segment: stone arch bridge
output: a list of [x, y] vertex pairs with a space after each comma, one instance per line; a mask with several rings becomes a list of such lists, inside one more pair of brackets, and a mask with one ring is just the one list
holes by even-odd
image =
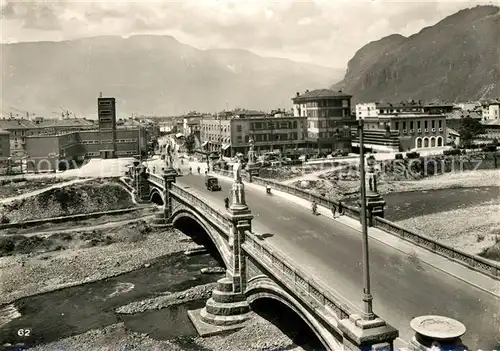
[[277, 300], [291, 309], [306, 323], [328, 350], [392, 350], [394, 341], [398, 336], [398, 331], [377, 316], [371, 320], [364, 320], [359, 310], [345, 298], [331, 293], [329, 288], [310, 276], [294, 265], [293, 260], [284, 256], [252, 232], [251, 222], [253, 217], [244, 199], [244, 184], [235, 182], [232, 191], [232, 203], [227, 213], [222, 213], [191, 189], [181, 187], [175, 184], [176, 172], [172, 169], [162, 176], [149, 174], [141, 181], [134, 182], [137, 186], [137, 195], [144, 201], [151, 201], [164, 206], [164, 210], [156, 216], [157, 225], [175, 226], [182, 222], [195, 223], [204, 230], [214, 244], [226, 266], [226, 277], [220, 280], [204, 308], [190, 313], [191, 319], [201, 334], [242, 327], [251, 318], [250, 303], [260, 299], [270, 299]]

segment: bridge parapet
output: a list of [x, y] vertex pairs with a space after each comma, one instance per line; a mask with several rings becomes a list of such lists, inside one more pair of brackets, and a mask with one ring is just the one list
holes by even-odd
[[[452, 260], [497, 280], [500, 280], [500, 264], [483, 258], [477, 255], [472, 255], [458, 249], [439, 242], [422, 234], [415, 233], [396, 224], [386, 219], [377, 216], [373, 216], [372, 221], [373, 227], [383, 230], [392, 235]], [[252, 182], [256, 184], [264, 186], [268, 185], [275, 189], [291, 195], [294, 195], [309, 201], [315, 200], [318, 204], [328, 208], [332, 205], [339, 206], [338, 202], [326, 198], [298, 188], [280, 183], [272, 180], [256, 177], [252, 177]], [[359, 208], [342, 204], [343, 212], [347, 216], [356, 220], [360, 220], [360, 210]], [[215, 172], [221, 175], [230, 177], [232, 172], [224, 170], [218, 170]], [[241, 175], [245, 180], [249, 181], [248, 175]]]
[[332, 292], [330, 288], [308, 274], [295, 267], [293, 263], [282, 254], [268, 244], [266, 244], [257, 238], [254, 233], [247, 231], [245, 234], [245, 241], [242, 246], [246, 253], [261, 266], [265, 267], [267, 271], [273, 274], [291, 290], [302, 296], [311, 309], [322, 312], [324, 318], [329, 319], [333, 316], [336, 321], [347, 318], [352, 314], [361, 311], [348, 301], [340, 296]]
[[[186, 189], [176, 184], [172, 184], [171, 190], [171, 194], [177, 203], [176, 205], [181, 204], [188, 204], [196, 209], [201, 212], [215, 220], [225, 231], [229, 231], [229, 229], [232, 225], [231, 221], [224, 215], [212, 204], [211, 204], [206, 200], [197, 195], [192, 191]], [[170, 216], [173, 214], [171, 212]]]

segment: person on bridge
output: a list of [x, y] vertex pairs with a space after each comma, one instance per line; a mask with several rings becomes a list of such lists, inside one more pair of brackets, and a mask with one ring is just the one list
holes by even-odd
[[192, 174], [192, 168], [190, 165], [189, 170], [189, 174]]
[[315, 200], [313, 200], [312, 203], [311, 207], [312, 211], [312, 212], [315, 216], [317, 212], [317, 205]]
[[336, 209], [337, 211], [335, 204], [331, 204], [331, 211], [334, 219], [335, 217], [336, 219]]
[[339, 216], [342, 216], [343, 214], [343, 209], [342, 200], [339, 200], [338, 210], [339, 214]]
[[266, 192], [269, 196], [271, 193], [271, 187], [268, 185], [266, 185]]
[[229, 199], [227, 196], [224, 200], [225, 204], [225, 209], [228, 210], [229, 208]]
[[201, 169], [199, 165], [197, 168], [197, 173], [200, 174]]
[[156, 172], [156, 168], [154, 165], [152, 169], [153, 173], [154, 175]]

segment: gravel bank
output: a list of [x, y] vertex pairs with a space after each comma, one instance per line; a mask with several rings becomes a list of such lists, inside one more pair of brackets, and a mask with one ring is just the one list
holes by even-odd
[[[56, 342], [27, 349], [33, 351], [52, 351], [56, 350], [73, 351], [109, 351], [114, 350], [187, 351], [193, 351], [170, 341], [164, 341], [154, 340], [146, 334], [131, 332], [127, 330], [123, 323], [118, 323], [99, 330], [92, 330], [80, 335], [60, 340]], [[257, 316], [253, 322], [243, 329], [226, 337], [195, 338], [195, 342], [202, 349], [208, 351], [267, 351], [276, 350], [303, 351], [301, 347], [294, 346], [291, 340], [282, 333], [278, 328], [261, 318]]]
[[485, 249], [493, 246], [500, 237], [500, 205], [497, 200], [476, 206], [438, 213], [419, 216], [396, 222], [400, 225], [412, 231], [429, 236], [441, 242], [471, 254], [478, 254]]
[[0, 304], [7, 303], [22, 297], [65, 287], [102, 279], [136, 269], [154, 259], [172, 253], [182, 251], [197, 246], [190, 241], [186, 241], [186, 236], [175, 230], [150, 232], [146, 235], [135, 234], [122, 228], [122, 230], [107, 231], [106, 236], [112, 237], [114, 242], [95, 246], [91, 243], [85, 247], [76, 247], [72, 249], [39, 254], [27, 254], [4, 257], [0, 258]]
[[116, 313], [127, 314], [132, 314], [144, 312], [148, 310], [157, 310], [169, 307], [170, 306], [196, 300], [205, 300], [211, 297], [212, 290], [216, 287], [216, 283], [210, 283], [208, 284], [200, 285], [181, 292], [172, 293], [167, 295], [134, 302], [116, 309]]

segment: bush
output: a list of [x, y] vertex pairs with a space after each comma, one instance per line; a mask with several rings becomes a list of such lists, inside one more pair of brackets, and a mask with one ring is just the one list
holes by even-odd
[[410, 153], [406, 153], [406, 157], [409, 159], [416, 159], [420, 157], [420, 154], [417, 152], [408, 152]]
[[10, 223], [10, 219], [7, 216], [3, 215], [0, 218], [0, 224], [6, 224]]
[[402, 160], [403, 159], [403, 155], [399, 153], [395, 154], [395, 159], [398, 160]]

